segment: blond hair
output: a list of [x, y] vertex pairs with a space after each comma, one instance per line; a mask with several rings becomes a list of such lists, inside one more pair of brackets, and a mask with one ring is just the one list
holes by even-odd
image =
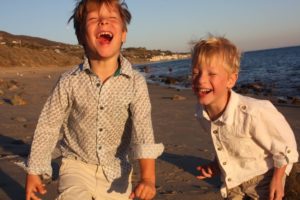
[[226, 65], [228, 66], [231, 73], [238, 73], [240, 69], [240, 59], [241, 55], [240, 52], [234, 44], [224, 37], [218, 37], [211, 35], [209, 35], [207, 39], [203, 39], [195, 43], [192, 52], [192, 67], [194, 68], [198, 66], [198, 64], [210, 64], [213, 58], [217, 56], [222, 58]]

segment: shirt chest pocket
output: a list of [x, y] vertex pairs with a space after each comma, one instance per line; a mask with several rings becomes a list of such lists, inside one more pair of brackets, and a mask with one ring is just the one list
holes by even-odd
[[223, 143], [229, 154], [233, 155], [235, 157], [243, 159], [251, 159], [255, 157], [255, 152], [253, 152], [253, 146], [254, 142], [253, 139], [250, 134], [249, 130], [245, 124], [236, 124], [236, 125], [229, 128], [225, 128], [223, 132], [226, 134], [222, 135], [222, 139]]

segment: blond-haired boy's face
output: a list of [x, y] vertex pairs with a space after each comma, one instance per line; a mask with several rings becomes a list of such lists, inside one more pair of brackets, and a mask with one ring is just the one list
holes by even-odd
[[230, 73], [227, 66], [222, 60], [215, 56], [208, 64], [204, 63], [199, 63], [193, 67], [193, 90], [197, 97], [200, 104], [209, 109], [219, 109], [223, 110], [226, 106], [229, 95], [229, 91], [234, 85], [237, 79], [237, 73]]
[[87, 53], [90, 58], [105, 58], [118, 57], [119, 55], [122, 43], [124, 43], [126, 39], [126, 32], [124, 29], [122, 20], [119, 11], [114, 7], [103, 4], [101, 7], [97, 5], [91, 6], [89, 7], [88, 12], [86, 19], [85, 26], [85, 46]]

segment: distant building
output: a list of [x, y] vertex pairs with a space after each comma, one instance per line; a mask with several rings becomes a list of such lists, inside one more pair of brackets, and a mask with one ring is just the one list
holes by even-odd
[[171, 60], [186, 59], [190, 57], [190, 55], [188, 54], [174, 54], [170, 55], [164, 55], [154, 56], [149, 59], [149, 61], [154, 62], [166, 60]]

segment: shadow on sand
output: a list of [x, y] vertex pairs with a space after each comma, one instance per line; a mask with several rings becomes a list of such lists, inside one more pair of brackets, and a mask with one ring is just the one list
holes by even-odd
[[[25, 143], [24, 141], [13, 138], [6, 136], [0, 134], [0, 158], [4, 158], [4, 159], [0, 160], [0, 187], [10, 198], [11, 199], [15, 200], [16, 199], [20, 199], [20, 196], [24, 196], [25, 194], [25, 188], [24, 188], [22, 183], [18, 182], [11, 177], [7, 172], [8, 171], [13, 171], [10, 169], [8, 170], [7, 167], [11, 167], [11, 164], [8, 164], [8, 163], [10, 159], [5, 159], [6, 156], [17, 156], [26, 162], [26, 159], [29, 153], [30, 149], [30, 145]], [[56, 180], [58, 178], [59, 168], [60, 159], [56, 159], [52, 161], [52, 163], [53, 175], [52, 180]], [[22, 179], [26, 176], [26, 172], [25, 171], [21, 171], [21, 175], [23, 173], [24, 177]], [[20, 180], [20, 181], [25, 183], [25, 180]], [[17, 165], [16, 168], [18, 167]]]
[[[159, 159], [172, 164], [185, 171], [195, 176], [199, 175], [199, 172], [196, 170], [197, 166], [208, 164], [208, 163], [212, 161], [209, 160], [193, 156], [187, 155], [179, 155], [166, 152], [159, 157]], [[202, 180], [213, 186], [217, 188], [219, 188], [221, 185], [222, 184], [219, 176], [216, 176], [216, 177], [209, 179]]]

